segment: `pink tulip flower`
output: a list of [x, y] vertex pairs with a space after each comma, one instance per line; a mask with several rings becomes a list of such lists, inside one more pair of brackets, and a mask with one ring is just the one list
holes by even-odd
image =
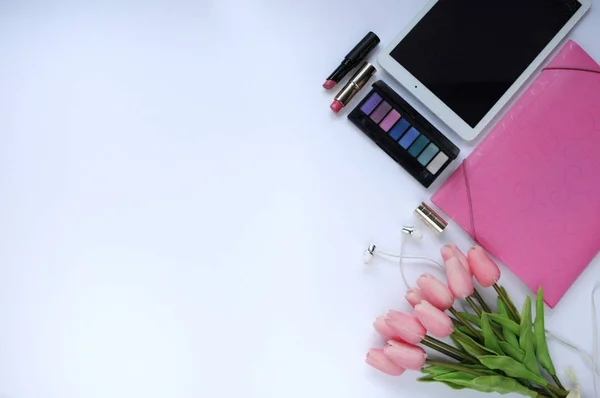
[[384, 350], [384, 354], [397, 365], [403, 368], [411, 370], [420, 371], [424, 366], [427, 356], [424, 350], [418, 346], [390, 340]]
[[453, 257], [457, 257], [461, 264], [467, 271], [472, 276], [472, 272], [469, 266], [467, 258], [463, 252], [454, 244], [448, 244], [441, 249], [441, 254], [444, 262], [446, 262], [449, 258]]
[[469, 265], [475, 277], [481, 286], [485, 287], [489, 287], [495, 284], [500, 278], [500, 270], [496, 263], [489, 257], [483, 248], [479, 246], [474, 246], [467, 254]]
[[406, 369], [401, 367], [388, 358], [384, 353], [384, 349], [378, 349], [372, 348], [367, 354], [366, 359], [366, 363], [382, 372], [392, 376], [399, 376], [403, 374]]
[[450, 290], [455, 298], [463, 299], [470, 296], [474, 293], [474, 286], [472, 277], [462, 265], [457, 257], [450, 257], [445, 263], [446, 274]]
[[417, 288], [409, 289], [405, 296], [406, 299], [413, 308], [417, 305], [422, 301], [425, 300], [425, 296], [421, 290]]
[[393, 335], [398, 337], [401, 340], [410, 344], [418, 344], [423, 340], [426, 334], [426, 330], [416, 317], [412, 315], [396, 311], [390, 311], [385, 319], [386, 325], [393, 331]]
[[387, 316], [382, 316], [377, 318], [373, 324], [374, 329], [385, 339], [401, 339], [392, 328], [387, 325], [386, 320], [389, 319]]
[[443, 311], [450, 309], [454, 302], [454, 298], [451, 292], [446, 285], [431, 275], [429, 274], [424, 274], [417, 280], [417, 284], [421, 290], [427, 301], [439, 309]]
[[434, 336], [440, 338], [448, 337], [453, 331], [453, 323], [449, 316], [442, 311], [426, 301], [423, 301], [415, 307], [415, 315], [428, 332]]

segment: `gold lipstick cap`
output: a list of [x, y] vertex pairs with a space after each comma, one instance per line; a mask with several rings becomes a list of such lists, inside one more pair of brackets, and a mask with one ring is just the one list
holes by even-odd
[[376, 72], [376, 68], [372, 64], [365, 62], [358, 70], [355, 74], [349, 81], [341, 90], [335, 98], [335, 100], [340, 102], [344, 106], [348, 105], [348, 104], [357, 93], [366, 85], [369, 80]]
[[425, 203], [421, 203], [417, 209], [416, 208], [415, 213], [435, 234], [440, 234], [447, 228], [448, 224], [444, 219], [429, 206]]

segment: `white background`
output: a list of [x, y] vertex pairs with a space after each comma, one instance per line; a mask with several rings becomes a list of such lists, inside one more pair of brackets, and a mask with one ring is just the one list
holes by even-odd
[[[336, 117], [327, 109], [334, 93], [324, 92], [320, 85], [347, 52], [370, 29], [380, 35], [384, 47], [426, 2], [395, 0], [202, 0], [198, 1], [64, 3], [3, 1], [0, 7], [0, 394], [4, 398], [298, 397], [365, 398], [449, 396], [472, 397], [478, 394], [416, 383], [416, 372], [396, 379], [381, 375], [363, 364], [368, 347], [382, 345], [370, 326], [375, 317], [390, 308], [405, 308], [398, 270], [381, 260], [371, 269], [361, 263], [362, 250], [372, 241], [391, 251], [397, 250], [400, 225], [414, 222], [412, 212], [418, 203], [429, 198], [438, 185], [426, 191], [345, 119], [346, 113]], [[590, 291], [600, 276], [599, 261], [594, 262], [548, 318], [548, 327], [591, 351]], [[600, 61], [600, 8], [590, 12], [570, 36]], [[554, 344], [550, 347], [561, 371], [574, 364], [588, 395], [592, 392], [590, 372], [575, 355]], [[436, 257], [443, 242], [427, 232], [423, 243], [407, 245], [407, 252]], [[527, 290], [507, 271], [502, 280], [520, 304]], [[469, 240], [453, 224], [443, 239], [468, 248]], [[463, 148], [462, 159], [472, 150], [446, 129], [445, 134]], [[411, 270], [413, 281], [426, 268]]]

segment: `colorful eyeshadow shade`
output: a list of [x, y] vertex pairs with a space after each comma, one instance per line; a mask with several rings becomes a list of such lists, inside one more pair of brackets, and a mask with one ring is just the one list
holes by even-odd
[[397, 141], [406, 131], [407, 129], [411, 127], [410, 123], [405, 119], [403, 118], [397, 123], [389, 133], [390, 137]]
[[409, 152], [412, 156], [417, 157], [430, 142], [430, 140], [426, 137], [424, 135], [420, 135], [418, 139], [413, 143], [409, 149]]
[[420, 134], [414, 127], [409, 130], [408, 131], [400, 141], [399, 143], [404, 149], [408, 149], [408, 148], [417, 138]]
[[430, 143], [421, 154], [418, 158], [417, 160], [424, 166], [426, 166], [433, 158], [439, 151], [439, 149], [435, 144], [431, 143]]
[[443, 152], [439, 152], [437, 156], [431, 161], [427, 167], [427, 170], [434, 175], [438, 173], [438, 172], [446, 163], [449, 159], [449, 157], [445, 154]]
[[381, 103], [382, 99], [382, 98], [379, 94], [375, 93], [373, 93], [369, 99], [365, 102], [361, 108], [362, 112], [363, 112], [367, 115], [370, 115], [377, 106]]
[[381, 129], [386, 132], [388, 132], [398, 121], [401, 117], [400, 113], [394, 109], [383, 119], [383, 120], [380, 124]]
[[375, 109], [375, 110], [370, 116], [372, 120], [376, 123], [380, 123], [382, 120], [388, 113], [392, 108], [392, 106], [388, 103], [384, 101]]
[[373, 89], [348, 116], [349, 120], [356, 126], [389, 156], [414, 178], [425, 187], [429, 187], [442, 173], [451, 162], [457, 158], [460, 150], [426, 119], [383, 81], [378, 81], [373, 84]]

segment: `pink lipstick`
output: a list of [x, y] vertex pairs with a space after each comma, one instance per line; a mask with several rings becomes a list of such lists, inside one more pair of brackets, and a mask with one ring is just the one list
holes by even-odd
[[376, 68], [366, 61], [355, 74], [336, 96], [330, 107], [334, 113], [339, 113], [366, 84], [369, 80], [376, 72]]

